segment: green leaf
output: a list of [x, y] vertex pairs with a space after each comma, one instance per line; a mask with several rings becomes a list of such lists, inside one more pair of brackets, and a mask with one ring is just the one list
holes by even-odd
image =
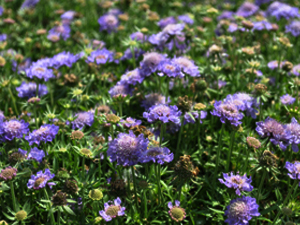
[[219, 210], [208, 207], [209, 209], [216, 213], [220, 214], [224, 214], [224, 211]]
[[63, 207], [66, 211], [68, 213], [75, 216], [75, 214], [71, 209], [69, 206], [63, 206]]

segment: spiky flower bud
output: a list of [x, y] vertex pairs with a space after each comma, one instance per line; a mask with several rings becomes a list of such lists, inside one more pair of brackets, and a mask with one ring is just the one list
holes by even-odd
[[135, 135], [138, 136], [141, 134], [143, 134], [145, 138], [148, 138], [154, 135], [153, 134], [151, 131], [147, 130], [148, 129], [144, 126], [139, 125], [135, 126], [134, 126], [129, 129], [132, 130]]
[[19, 221], [22, 221], [26, 219], [27, 217], [27, 212], [23, 210], [19, 211], [15, 214], [15, 218]]
[[82, 155], [88, 158], [92, 158], [93, 157], [93, 153], [91, 152], [92, 151], [86, 148], [82, 148], [84, 149], [80, 149], [80, 151], [79, 151], [81, 155]]
[[59, 171], [58, 171], [57, 175], [59, 178], [66, 179], [70, 178], [70, 176], [68, 172], [65, 168], [63, 168]]
[[242, 20], [242, 25], [243, 27], [248, 29], [252, 29], [254, 25], [251, 21], [248, 21], [244, 20], [243, 22]]
[[283, 70], [287, 72], [290, 72], [293, 68], [293, 64], [291, 62], [287, 61], [285, 61], [284, 63], [283, 61], [282, 68]]
[[177, 180], [181, 183], [184, 183], [188, 181], [192, 178], [197, 176], [200, 171], [199, 171], [198, 167], [195, 167], [190, 159], [192, 157], [188, 155], [183, 155], [185, 156], [181, 156], [179, 160], [176, 163], [174, 168], [175, 178]]
[[40, 102], [40, 98], [36, 97], [33, 97], [29, 99], [28, 100], [27, 102], [32, 104]]
[[103, 219], [103, 218], [99, 216], [100, 217], [96, 217], [94, 221], [95, 224], [100, 224]]
[[257, 149], [261, 147], [261, 144], [259, 140], [253, 137], [247, 137], [247, 140], [246, 140], [249, 147], [252, 147]]
[[286, 207], [283, 207], [282, 209], [282, 213], [287, 216], [291, 216], [293, 213], [293, 212], [290, 208]]
[[183, 114], [190, 111], [190, 110], [192, 106], [192, 101], [190, 100], [189, 99], [187, 95], [183, 97], [178, 97], [178, 105], [177, 103], [178, 108]]
[[82, 131], [78, 130], [72, 132], [70, 137], [71, 137], [72, 140], [79, 140], [83, 138], [84, 137], [84, 133]]
[[259, 160], [260, 164], [263, 166], [273, 167], [277, 167], [277, 163], [278, 157], [274, 154], [268, 150], [265, 150]]
[[89, 195], [88, 195], [90, 199], [95, 200], [93, 201], [98, 201], [102, 199], [103, 198], [103, 194], [101, 190], [97, 189], [93, 189], [95, 190], [90, 190], [89, 193]]
[[17, 170], [16, 168], [13, 168], [10, 166], [8, 167], [4, 169], [3, 168], [0, 174], [0, 178], [6, 181], [9, 180], [11, 180], [16, 176]]
[[123, 179], [116, 179], [116, 180], [111, 182], [110, 191], [111, 194], [113, 195], [122, 196], [126, 196], [126, 185]]
[[255, 93], [259, 96], [265, 94], [267, 91], [267, 86], [263, 84], [256, 84], [254, 88], [255, 89]]
[[205, 109], [206, 107], [207, 106], [201, 103], [196, 103], [194, 106], [194, 110], [200, 111]]
[[59, 190], [56, 194], [52, 196], [52, 200], [53, 206], [63, 206], [67, 204], [67, 194]]
[[114, 114], [107, 114], [106, 117], [107, 122], [110, 123], [118, 123], [120, 121], [120, 117], [119, 117]]
[[77, 193], [78, 189], [77, 181], [75, 180], [67, 180], [65, 183], [65, 189], [67, 193], [73, 194]]
[[14, 152], [10, 154], [9, 153], [8, 160], [11, 164], [16, 164], [17, 162], [21, 162], [25, 159], [25, 155], [20, 152]]

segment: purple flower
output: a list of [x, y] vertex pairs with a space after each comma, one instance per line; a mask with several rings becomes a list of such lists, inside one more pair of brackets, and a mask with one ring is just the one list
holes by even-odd
[[137, 138], [134, 134], [132, 130], [131, 131], [130, 129], [129, 134], [125, 133], [119, 133], [116, 139], [112, 140], [108, 145], [107, 155], [110, 157], [112, 162], [117, 161], [117, 165], [128, 166], [132, 166], [137, 164], [142, 153], [146, 151], [149, 142], [148, 139], [145, 139], [143, 134], [140, 134]]
[[162, 164], [171, 162], [173, 160], [174, 156], [167, 147], [150, 147], [142, 154], [139, 160], [142, 163], [147, 163], [151, 161], [153, 161], [153, 163], [158, 163], [162, 165]]
[[119, 20], [118, 22], [118, 18], [115, 15], [111, 14], [107, 14], [102, 16], [98, 19], [98, 22], [100, 26], [100, 31], [106, 30], [109, 33], [113, 31], [115, 31], [118, 26]]
[[24, 156], [28, 155], [27, 154], [27, 151], [20, 148], [18, 150], [19, 154], [20, 153]]
[[0, 42], [2, 42], [6, 40], [7, 38], [7, 34], [0, 34]]
[[280, 97], [280, 99], [282, 104], [286, 105], [290, 105], [294, 103], [296, 99], [297, 98], [294, 98], [288, 94], [286, 94]]
[[298, 152], [299, 149], [298, 146], [300, 143], [300, 125], [295, 118], [292, 118], [291, 123], [286, 125], [286, 132], [290, 134], [289, 140], [289, 144], [291, 144], [292, 149], [294, 152]]
[[259, 206], [260, 205], [256, 204], [256, 199], [251, 197], [242, 196], [242, 198], [238, 198], [231, 201], [225, 212], [225, 216], [228, 218], [224, 221], [230, 225], [248, 225], [253, 216], [259, 216], [260, 214], [258, 211]]
[[292, 18], [298, 17], [300, 16], [298, 12], [300, 10], [296, 7], [292, 7], [287, 4], [276, 1], [277, 2], [274, 2], [269, 6], [267, 10], [267, 14], [270, 16], [275, 16], [277, 20], [281, 20], [279, 19], [284, 18], [288, 20]]
[[81, 129], [85, 126], [92, 126], [92, 125], [94, 121], [94, 114], [91, 112], [80, 112], [74, 115], [76, 116], [73, 117], [77, 117], [74, 121], [70, 122], [72, 123], [72, 128], [73, 130], [77, 129]]
[[28, 133], [29, 131], [29, 123], [27, 123], [23, 120], [12, 119], [12, 120], [7, 121], [0, 123], [0, 135], [2, 132], [2, 138], [5, 140], [11, 141], [15, 138], [23, 138], [23, 135]]
[[181, 72], [181, 68], [178, 65], [178, 64], [173, 61], [169, 59], [167, 59], [160, 62], [157, 67], [157, 70], [161, 72], [157, 73], [159, 76], [163, 76], [165, 75], [169, 77], [176, 77], [183, 78], [184, 76], [185, 75]]
[[236, 13], [237, 16], [248, 17], [254, 15], [259, 9], [259, 7], [252, 3], [248, 2], [244, 2], [239, 8]]
[[39, 1], [40, 0], [25, 0], [22, 4], [20, 9], [29, 8], [33, 8]]
[[186, 217], [186, 213], [184, 209], [180, 207], [180, 201], [176, 200], [175, 201], [175, 205], [173, 206], [172, 202], [168, 202], [168, 207], [170, 210], [168, 212], [171, 218], [177, 222], [184, 220]]
[[126, 208], [121, 206], [121, 201], [119, 197], [116, 199], [115, 199], [113, 203], [110, 201], [106, 203], [104, 203], [104, 210], [99, 211], [100, 216], [107, 222], [113, 220], [111, 219], [118, 217], [116, 216], [121, 216], [125, 215], [125, 212]]
[[20, 74], [20, 72], [25, 72], [25, 70], [29, 68], [31, 64], [31, 60], [30, 58], [26, 58], [23, 62], [19, 63], [17, 61], [13, 60], [12, 61], [12, 70], [14, 71], [18, 70], [18, 74]]
[[[278, 68], [278, 61], [276, 60], [272, 60], [274, 61], [271, 61], [267, 64], [270, 69], [273, 70], [277, 68]], [[280, 69], [282, 65], [282, 61], [280, 64]]]
[[288, 25], [285, 26], [286, 33], [291, 33], [293, 36], [298, 37], [300, 34], [300, 21], [296, 20], [298, 21], [295, 20], [293, 21]]
[[[288, 174], [291, 179], [300, 180], [300, 162], [296, 162], [293, 164], [287, 161], [285, 167], [289, 172]], [[299, 185], [300, 187], [300, 183], [299, 181]]]
[[76, 14], [76, 13], [77, 12], [73, 11], [70, 10], [65, 12], [61, 15], [61, 19], [64, 20], [71, 20], [69, 21], [73, 20], [73, 19]]
[[193, 61], [185, 57], [180, 57], [176, 58], [176, 57], [171, 60], [181, 68], [182, 72], [193, 77], [200, 77], [199, 69], [198, 66], [195, 65]]
[[40, 145], [40, 142], [44, 142], [44, 143], [48, 142], [52, 142], [57, 134], [59, 129], [59, 127], [55, 125], [45, 124], [46, 125], [42, 125], [39, 129], [35, 130], [31, 133], [27, 134], [29, 135], [24, 138], [29, 142], [29, 145], [33, 145], [34, 143], [38, 145]]
[[138, 41], [142, 43], [148, 39], [146, 35], [145, 35], [141, 32], [134, 32], [136, 33], [132, 33], [130, 36], [131, 39], [134, 40]]
[[108, 62], [112, 62], [113, 60], [113, 53], [108, 50], [104, 48], [102, 49], [98, 49], [90, 53], [92, 54], [88, 57], [86, 62], [95, 63], [98, 65], [101, 64], [106, 64]]
[[[120, 58], [122, 61], [128, 59], [126, 60], [133, 58], [133, 56], [132, 52], [130, 48], [127, 48], [124, 52], [123, 56]], [[134, 51], [135, 59], [137, 59], [145, 53], [141, 48], [134, 48]]]
[[1, 5], [0, 7], [0, 16], [2, 16], [4, 11], [4, 9]]
[[144, 53], [144, 58], [142, 62], [141, 60], [140, 67], [140, 72], [143, 77], [148, 76], [149, 76], [153, 73], [156, 72], [158, 64], [162, 61], [166, 59], [166, 55], [165, 55], [155, 52]]
[[109, 93], [111, 97], [117, 97], [121, 96], [122, 97], [126, 97], [127, 95], [131, 95], [133, 90], [133, 89], [129, 87], [129, 84], [124, 83], [120, 82], [119, 81], [116, 85], [111, 88], [108, 92]]
[[271, 143], [273, 143], [275, 145], [279, 145], [280, 148], [284, 151], [285, 151], [287, 146], [288, 146], [288, 141], [290, 137], [289, 133], [287, 132], [286, 131], [284, 125], [283, 125], [274, 119], [268, 117], [265, 121], [256, 122], [257, 127], [256, 128], [257, 133], [263, 138], [267, 137], [270, 138]]
[[145, 108], [147, 110], [152, 106], [162, 104], [166, 104], [170, 102], [168, 98], [168, 100], [166, 103], [166, 97], [158, 93], [152, 93], [147, 95], [146, 95], [144, 100], [142, 102], [141, 106]]
[[171, 24], [176, 24], [177, 21], [176, 20], [174, 17], [169, 17], [162, 19], [156, 24], [162, 29], [168, 25]]
[[[33, 159], [39, 162], [40, 164], [45, 156], [45, 154], [43, 150], [40, 150], [36, 147], [35, 147], [31, 149], [29, 155], [28, 153], [27, 159]], [[20, 152], [20, 149], [19, 150]]]
[[47, 168], [43, 174], [43, 171], [39, 171], [36, 176], [32, 175], [27, 184], [27, 187], [30, 189], [39, 189], [44, 188], [47, 183], [50, 188], [52, 188], [50, 187], [56, 184], [52, 182], [47, 182], [50, 180], [54, 178], [55, 176], [55, 174], [51, 174], [50, 170]]
[[220, 89], [225, 86], [226, 86], [227, 82], [226, 81], [218, 80], [218, 89]]
[[126, 128], [130, 128], [135, 126], [139, 126], [142, 122], [141, 120], [137, 120], [130, 117], [129, 117], [127, 118], [125, 119], [127, 120], [122, 119], [120, 120], [120, 124], [126, 127]]
[[161, 121], [164, 123], [173, 122], [171, 123], [179, 124], [180, 122], [181, 111], [178, 110], [177, 106], [170, 106], [165, 104], [161, 104], [159, 105], [155, 105], [149, 108], [149, 112], [145, 112], [143, 113], [143, 117], [146, 118], [149, 123], [152, 123], [157, 121]]
[[[37, 86], [36, 83], [32, 82], [26, 83], [27, 82], [22, 82], [22, 84], [18, 87], [16, 89], [18, 93], [18, 96], [22, 98], [28, 98], [35, 97], [36, 95], [36, 90]], [[39, 84], [39, 88], [38, 95], [40, 97], [45, 95], [48, 94], [47, 86], [42, 84]]]
[[57, 69], [65, 65], [66, 66], [70, 68], [72, 67], [73, 63], [74, 63], [78, 60], [78, 56], [72, 54], [72, 53], [63, 51], [65, 52], [58, 53], [57, 55], [53, 56], [52, 61], [53, 59], [52, 66], [56, 69]]
[[178, 15], [178, 20], [182, 21], [183, 23], [190, 24], [190, 25], [194, 24], [194, 20], [188, 15], [180, 15], [179, 17]]
[[268, 31], [273, 29], [273, 27], [271, 23], [267, 21], [256, 21], [258, 22], [253, 22], [253, 26], [252, 31], [259, 30], [257, 31], [267, 30], [268, 30]]
[[[192, 111], [194, 112], [186, 112], [184, 116], [184, 124], [189, 123], [190, 123], [194, 124], [199, 117], [199, 113], [196, 111]], [[200, 111], [200, 123], [202, 123], [202, 119], [205, 119], [207, 115], [207, 112], [205, 111]], [[193, 119], [191, 116], [191, 115], [194, 117]]]
[[14, 168], [10, 166], [6, 167], [6, 168], [1, 170], [0, 177], [2, 180], [6, 181], [8, 180], [12, 180], [15, 176], [16, 178], [17, 172], [17, 168]]
[[142, 83], [144, 79], [140, 74], [140, 73], [139, 69], [135, 69], [131, 71], [129, 71], [125, 74], [121, 76], [121, 78], [120, 83], [130, 85], [128, 84], [135, 85], [138, 83]]
[[44, 79], [44, 81], [48, 81], [50, 78], [54, 78], [55, 77], [52, 70], [47, 68], [48, 67], [41, 65], [43, 64], [37, 63], [33, 63], [30, 68], [29, 68], [25, 70], [27, 77], [34, 79], [34, 77], [35, 77], [39, 79]]
[[109, 10], [107, 14], [114, 15], [115, 16], [119, 16], [120, 14], [124, 14], [123, 13], [120, 9], [116, 8], [113, 8], [109, 9]]
[[223, 179], [219, 179], [219, 181], [223, 184], [225, 184], [228, 188], [232, 188], [236, 190], [235, 191], [237, 195], [241, 195], [241, 191], [247, 191], [249, 192], [253, 190], [253, 186], [251, 184], [252, 180], [251, 177], [249, 178], [248, 179], [246, 175], [240, 176], [239, 174], [235, 175], [234, 176], [232, 172], [231, 171], [230, 176], [228, 174], [224, 173], [223, 172], [224, 181]]
[[233, 33], [237, 31], [240, 31], [243, 32], [247, 30], [243, 27], [239, 27], [236, 23], [230, 23], [230, 24], [227, 30], [228, 32]]
[[56, 26], [49, 30], [48, 34], [55, 34], [62, 38], [63, 40], [67, 40], [70, 36], [71, 29], [69, 25], [65, 23], [66, 24], [63, 24]]
[[299, 76], [300, 74], [300, 64], [296, 65], [295, 65], [292, 70], [292, 72], [295, 76]]
[[259, 6], [263, 4], [268, 3], [273, 0], [255, 0], [255, 4]]
[[232, 103], [231, 102], [227, 102], [217, 101], [214, 104], [214, 109], [211, 113], [212, 115], [220, 117], [222, 123], [225, 123], [227, 119], [229, 121], [231, 125], [237, 126], [243, 122], [239, 121], [243, 118], [243, 114], [239, 112], [238, 107]]
[[[4, 120], [5, 118], [3, 111], [0, 110], [0, 122]], [[1, 128], [1, 124], [0, 126]], [[1, 134], [1, 133], [0, 132], [0, 134]]]
[[53, 42], [58, 42], [60, 39], [60, 34], [56, 33], [50, 33], [47, 35], [47, 39]]
[[217, 19], [218, 21], [226, 19], [228, 20], [232, 20], [235, 18], [233, 17], [235, 13], [231, 11], [226, 11], [226, 10], [224, 11], [219, 15]]

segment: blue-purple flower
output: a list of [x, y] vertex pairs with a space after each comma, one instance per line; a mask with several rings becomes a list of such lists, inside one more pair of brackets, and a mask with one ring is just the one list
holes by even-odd
[[292, 70], [292, 72], [295, 76], [299, 76], [300, 74], [300, 64], [296, 65], [295, 65]]
[[118, 82], [116, 85], [111, 88], [108, 92], [109, 93], [111, 97], [125, 97], [132, 94], [133, 90], [134, 89], [130, 88], [129, 84], [127, 84], [122, 82]]
[[256, 128], [257, 133], [263, 138], [267, 138], [266, 137], [270, 138], [271, 143], [273, 143], [275, 145], [279, 145], [280, 148], [285, 151], [288, 145], [288, 141], [290, 137], [289, 133], [286, 131], [285, 126], [280, 123], [274, 119], [268, 117], [265, 121], [256, 122], [257, 127]]
[[194, 124], [199, 117], [199, 112], [200, 114], [200, 123], [202, 123], [202, 119], [205, 119], [207, 115], [207, 112], [205, 111], [196, 112], [198, 111], [193, 111], [191, 112], [186, 112], [184, 116], [184, 124], [189, 123], [190, 123]]
[[[277, 60], [272, 60], [274, 61], [270, 61], [267, 65], [271, 70], [273, 70], [277, 68], [278, 68], [278, 64], [279, 64]], [[282, 61], [280, 64], [280, 69], [282, 66]]]
[[48, 68], [40, 63], [33, 63], [29, 68], [25, 70], [27, 77], [34, 79], [35, 77], [41, 80], [42, 79], [44, 79], [44, 81], [48, 81], [50, 79], [55, 77], [52, 70]]
[[12, 141], [15, 138], [23, 138], [23, 136], [29, 132], [29, 123], [27, 123], [23, 120], [12, 119], [12, 120], [2, 122], [1, 124], [0, 122], [0, 134], [4, 140]]
[[211, 113], [212, 115], [220, 117], [221, 122], [225, 124], [226, 120], [230, 122], [231, 125], [237, 126], [243, 122], [239, 121], [243, 118], [243, 114], [240, 112], [239, 111], [237, 106], [231, 102], [227, 102], [217, 101], [214, 104], [214, 109]]
[[19, 75], [21, 71], [22, 72], [26, 72], [24, 71], [29, 68], [31, 64], [31, 59], [29, 58], [24, 59], [22, 62], [18, 63], [16, 60], [12, 60], [12, 70], [15, 71], [17, 70]]
[[168, 25], [171, 24], [176, 24], [177, 21], [176, 20], [174, 17], [167, 17], [162, 19], [156, 24], [162, 29]]
[[109, 33], [113, 31], [115, 31], [118, 26], [119, 20], [118, 22], [118, 18], [115, 15], [111, 14], [107, 14], [102, 16], [98, 19], [98, 22], [100, 26], [100, 31], [106, 30]]
[[282, 104], [286, 105], [290, 105], [294, 103], [296, 99], [291, 96], [292, 95], [286, 94], [280, 97], [280, 99]]
[[166, 97], [159, 93], [151, 93], [147, 95], [145, 95], [145, 99], [142, 101], [141, 106], [145, 108], [147, 110], [152, 106], [162, 104], [166, 104], [170, 102], [169, 97], [167, 102], [166, 100]]
[[72, 128], [73, 130], [77, 129], [81, 129], [85, 126], [92, 126], [92, 125], [94, 121], [94, 114], [91, 112], [80, 112], [74, 115], [76, 116], [73, 117], [77, 117], [74, 121], [70, 122], [72, 123]]
[[176, 200], [175, 201], [175, 205], [173, 206], [172, 202], [168, 202], [168, 206], [169, 210], [168, 212], [171, 218], [177, 222], [184, 220], [186, 218], [186, 214], [185, 209], [181, 208], [180, 205], [180, 201]]
[[27, 187], [30, 189], [39, 189], [44, 188], [47, 183], [50, 188], [56, 183], [52, 182], [47, 182], [50, 180], [54, 178], [55, 176], [55, 174], [51, 174], [50, 170], [47, 168], [43, 174], [43, 171], [39, 171], [36, 176], [34, 175], [32, 175], [27, 184]]
[[171, 60], [181, 68], [182, 72], [190, 76], [195, 77], [200, 77], [199, 69], [198, 66], [195, 65], [193, 61], [183, 56], [176, 58], [176, 57]]
[[[289, 162], [286, 162], [285, 168], [290, 172], [288, 174], [291, 179], [300, 180], [300, 162], [295, 162], [294, 164]], [[299, 181], [299, 185], [300, 187], [300, 183]]]
[[98, 49], [92, 52], [91, 52], [90, 56], [87, 57], [87, 62], [94, 63], [98, 64], [97, 65], [101, 64], [105, 64], [113, 61], [113, 53], [108, 50], [104, 48], [102, 49]]
[[259, 216], [260, 214], [258, 211], [259, 205], [256, 203], [256, 199], [248, 196], [242, 196], [242, 198], [238, 198], [231, 201], [225, 212], [225, 216], [228, 218], [224, 221], [230, 225], [248, 225], [250, 220], [255, 216]]
[[139, 126], [142, 122], [141, 120], [137, 120], [130, 117], [126, 118], [125, 120], [123, 119], [120, 120], [120, 123], [121, 125], [127, 127], [125, 128], [130, 128], [135, 126]]
[[259, 30], [257, 31], [267, 30], [268, 30], [268, 31], [273, 29], [273, 27], [271, 23], [267, 21], [263, 21], [265, 20], [261, 21], [253, 22], [253, 26], [252, 31]]
[[21, 9], [28, 8], [32, 8], [40, 1], [38, 0], [26, 0], [22, 3], [21, 8]]
[[178, 20], [181, 21], [186, 24], [190, 24], [190, 25], [194, 24], [194, 20], [188, 15], [180, 15], [179, 17], [178, 15]]
[[139, 69], [135, 69], [131, 71], [129, 71], [125, 74], [121, 76], [121, 78], [120, 82], [124, 84], [128, 84], [135, 85], [138, 83], [142, 83], [144, 79], [145, 78], [141, 76]]
[[299, 149], [298, 146], [300, 143], [300, 125], [296, 119], [294, 118], [292, 118], [291, 123], [287, 124], [286, 124], [285, 128], [287, 133], [289, 133], [289, 138], [288, 140], [291, 145], [291, 147], [294, 152], [298, 152]]
[[275, 16], [277, 20], [281, 20], [279, 19], [284, 18], [288, 20], [292, 18], [298, 17], [300, 16], [298, 11], [300, 10], [296, 7], [291, 7], [290, 5], [283, 3], [279, 2], [275, 1], [277, 2], [274, 2], [269, 6], [267, 10], [267, 14], [271, 16]]
[[52, 124], [44, 124], [46, 125], [42, 125], [39, 129], [35, 130], [31, 133], [27, 134], [29, 135], [24, 138], [29, 142], [29, 145], [31, 145], [35, 144], [40, 145], [40, 142], [44, 142], [44, 143], [48, 142], [52, 142], [57, 134], [60, 127]]
[[110, 158], [112, 162], [117, 161], [118, 166], [119, 165], [126, 166], [131, 166], [136, 165], [139, 161], [140, 157], [147, 149], [148, 143], [149, 143], [148, 139], [144, 138], [144, 134], [140, 134], [137, 138], [134, 134], [130, 129], [129, 134], [125, 133], [119, 133], [117, 137], [109, 143], [108, 147], [107, 154]]
[[114, 218], [125, 215], [125, 212], [126, 208], [121, 206], [121, 201], [119, 197], [118, 198], [113, 201], [115, 202], [108, 201], [110, 202], [104, 203], [104, 210], [99, 211], [100, 216], [106, 221], [110, 221]]
[[[26, 83], [27, 82], [22, 82], [22, 84], [18, 87], [16, 89], [18, 93], [18, 96], [22, 98], [28, 98], [35, 97], [36, 95], [36, 90], [37, 86], [36, 83], [32, 82]], [[38, 93], [38, 97], [40, 97], [46, 95], [48, 93], [47, 86], [43, 84], [40, 84], [39, 87]]]
[[[31, 149], [29, 155], [28, 153], [27, 159], [33, 159], [39, 162], [40, 164], [45, 156], [45, 152], [44, 151], [39, 149], [36, 147], [35, 147]], [[23, 153], [20, 150], [19, 148], [19, 152]], [[21, 150], [23, 151], [22, 148]]]
[[219, 181], [223, 184], [224, 184], [229, 188], [234, 188], [237, 195], [241, 195], [241, 191], [247, 191], [249, 192], [253, 190], [253, 186], [251, 184], [252, 180], [251, 177], [249, 178], [248, 179], [246, 175], [240, 176], [239, 174], [235, 175], [231, 172], [230, 175], [223, 173], [224, 181], [223, 179], [219, 179]]
[[173, 61], [169, 59], [168, 59], [161, 61], [158, 65], [157, 70], [160, 72], [156, 73], [160, 76], [176, 77], [183, 78], [184, 76], [185, 75], [181, 72], [181, 68], [178, 65], [178, 64]]
[[134, 40], [138, 41], [142, 43], [146, 41], [147, 41], [148, 37], [141, 32], [135, 32], [136, 33], [132, 33], [130, 36], [131, 39]]
[[236, 13], [237, 16], [247, 17], [251, 16], [256, 13], [259, 9], [260, 8], [256, 5], [250, 2], [244, 2], [239, 8]]
[[148, 76], [149, 76], [153, 73], [157, 71], [157, 67], [161, 61], [165, 60], [166, 59], [166, 55], [165, 55], [155, 52], [144, 53], [144, 58], [142, 62], [141, 60], [140, 67], [140, 72], [143, 77]]
[[158, 163], [162, 165], [162, 164], [171, 162], [173, 160], [174, 156], [167, 147], [149, 147], [141, 156], [139, 160], [142, 163], [147, 163], [153, 161], [153, 163]]
[[69, 52], [64, 52], [66, 51], [56, 54], [58, 55], [53, 56], [52, 60], [52, 66], [56, 69], [57, 69], [65, 65], [66, 66], [70, 68], [72, 67], [73, 63], [75, 63], [79, 58], [78, 56], [73, 54]]
[[152, 122], [160, 121], [164, 123], [173, 122], [171, 123], [179, 124], [180, 122], [181, 111], [178, 110], [177, 106], [170, 106], [165, 104], [161, 104], [159, 105], [155, 105], [149, 108], [149, 112], [145, 112], [143, 113], [143, 117], [146, 118], [149, 123], [154, 123]]
[[65, 12], [60, 16], [62, 20], [73, 20], [73, 19], [76, 14], [76, 12], [71, 10]]
[[299, 20], [295, 20], [293, 21], [289, 24], [285, 26], [285, 32], [287, 33], [291, 33], [294, 37], [298, 37], [300, 34], [300, 22]]

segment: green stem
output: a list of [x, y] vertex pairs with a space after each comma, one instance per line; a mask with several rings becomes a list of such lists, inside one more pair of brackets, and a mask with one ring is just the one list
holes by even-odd
[[267, 173], [267, 171], [264, 167], [263, 169], [263, 173], [259, 187], [256, 199], [257, 199], [257, 203], [259, 204], [260, 197], [263, 184], [265, 180]]
[[160, 185], [159, 181], [158, 176], [157, 166], [154, 164], [155, 175], [156, 177], [157, 182], [158, 194], [158, 203], [160, 206], [160, 201], [161, 197], [160, 192]]
[[39, 97], [38, 92], [39, 94], [39, 84], [40, 83], [36, 82], [36, 97], [38, 98]]
[[163, 135], [164, 128], [164, 124], [165, 123], [161, 122], [160, 135], [159, 145], [161, 148]]
[[14, 189], [13, 183], [14, 182], [10, 181], [11, 192], [13, 204], [13, 208], [15, 212], [17, 212], [16, 201]]
[[38, 129], [39, 128], [37, 115], [36, 110], [36, 109], [35, 105], [33, 109], [34, 113], [35, 121], [36, 129]]
[[181, 195], [182, 189], [182, 185], [179, 186], [179, 187], [177, 200], [180, 201], [181, 201]]
[[249, 160], [250, 150], [249, 148], [246, 149], [247, 153], [246, 161], [243, 171], [245, 174], [247, 171], [248, 164]]
[[232, 131], [231, 134], [230, 140], [230, 144], [229, 153], [227, 159], [226, 170], [224, 171], [229, 172], [230, 169], [231, 157], [234, 144], [235, 136], [235, 131]]
[[220, 132], [218, 143], [218, 147], [216, 160], [215, 169], [213, 183], [215, 187], [216, 181], [216, 176], [217, 178], [219, 164], [221, 151], [222, 147], [222, 138], [224, 131], [225, 124], [223, 123], [222, 122], [221, 134]]
[[[288, 202], [290, 198], [292, 191], [298, 187], [298, 181], [296, 180], [294, 180], [294, 183], [292, 187], [290, 188], [288, 193], [283, 203], [283, 207], [286, 206], [286, 205]], [[280, 209], [279, 211], [273, 222], [273, 224], [275, 224], [280, 216], [282, 211]]]
[[58, 209], [57, 221], [57, 225], [60, 225], [61, 213], [60, 209], [59, 211]]
[[133, 180], [134, 191], [135, 197], [135, 203], [138, 210], [138, 199], [136, 187], [136, 180], [134, 171], [134, 167], [132, 165], [131, 167], [132, 174]]
[[201, 121], [200, 117], [201, 119], [201, 112], [199, 111], [198, 115], [199, 119], [199, 123], [197, 129], [198, 137], [197, 138], [199, 151], [201, 156], [202, 154], [201, 150], [200, 152], [201, 148], [201, 140], [200, 136], [201, 136], [200, 132], [202, 132], [200, 130], [201, 124], [200, 120]]
[[47, 191], [45, 187], [44, 190], [44, 191], [46, 199], [50, 202], [49, 204], [50, 206], [50, 210], [49, 208], [50, 214], [51, 224], [56, 224], [55, 221], [54, 214], [53, 216], [53, 211], [51, 209], [52, 208], [51, 204]]
[[182, 116], [181, 121], [181, 125], [178, 138], [177, 146], [175, 154], [175, 159], [179, 158], [178, 157], [179, 152], [179, 148], [181, 140], [181, 138], [183, 130], [184, 125], [183, 124], [184, 120], [184, 116]]
[[123, 102], [119, 103], [119, 112], [121, 118], [122, 116], [122, 103]]
[[143, 195], [144, 209], [144, 218], [147, 218], [147, 201], [146, 192], [147, 191], [143, 190]]
[[13, 103], [14, 109], [17, 116], [19, 114], [18, 111], [16, 104], [16, 102], [10, 87], [9, 86], [8, 90]]
[[82, 179], [83, 183], [85, 181], [84, 177], [85, 179], [85, 157], [83, 157], [82, 162]]
[[259, 102], [260, 100], [259, 104], [259, 108], [260, 112], [259, 115], [259, 119], [261, 122], [263, 117], [262, 104], [262, 99], [260, 96], [260, 98]]

